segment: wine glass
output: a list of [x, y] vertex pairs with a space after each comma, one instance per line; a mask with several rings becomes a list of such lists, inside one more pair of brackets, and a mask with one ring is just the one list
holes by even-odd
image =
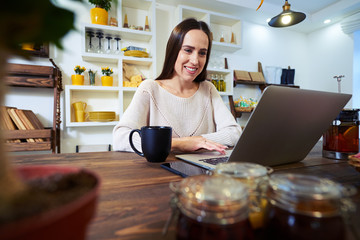
[[120, 40], [122, 39], [118, 36], [117, 35], [114, 39], [116, 40], [116, 49], [115, 54], [120, 54], [121, 53], [119, 45], [119, 40]]
[[92, 38], [94, 37], [94, 32], [90, 30], [89, 30], [87, 31], [86, 31], [88, 38], [88, 43], [86, 49], [87, 52], [94, 52], [94, 46], [92, 42]]
[[111, 53], [111, 41], [112, 37], [108, 35], [107, 37], [106, 35], [107, 43], [106, 53], [109, 54]]
[[102, 44], [102, 39], [104, 38], [104, 34], [103, 33], [99, 31], [99, 32], [96, 33], [96, 37], [98, 38], [98, 44], [97, 53], [103, 53]]

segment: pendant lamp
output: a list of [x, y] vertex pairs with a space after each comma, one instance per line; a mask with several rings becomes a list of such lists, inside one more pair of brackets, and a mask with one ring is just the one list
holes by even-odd
[[304, 13], [300, 12], [291, 11], [290, 8], [291, 5], [289, 4], [287, 0], [286, 0], [284, 5], [283, 6], [283, 12], [276, 16], [271, 19], [268, 24], [273, 27], [286, 27], [294, 25], [299, 23], [303, 21], [306, 17], [306, 16]]

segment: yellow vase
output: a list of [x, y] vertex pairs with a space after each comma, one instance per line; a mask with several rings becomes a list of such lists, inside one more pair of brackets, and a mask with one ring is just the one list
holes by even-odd
[[91, 23], [93, 24], [108, 25], [108, 13], [105, 9], [96, 7], [90, 10]]
[[84, 76], [82, 75], [75, 74], [77, 75], [73, 75], [71, 76], [72, 84], [73, 85], [84, 85]]
[[81, 101], [77, 102], [76, 102], [72, 104], [74, 108], [75, 111], [85, 111], [85, 110], [87, 106], [88, 105], [84, 102]]
[[111, 76], [102, 76], [101, 78], [102, 86], [113, 86], [113, 77]]
[[85, 122], [86, 117], [86, 113], [83, 111], [75, 111], [75, 121], [78, 122]]

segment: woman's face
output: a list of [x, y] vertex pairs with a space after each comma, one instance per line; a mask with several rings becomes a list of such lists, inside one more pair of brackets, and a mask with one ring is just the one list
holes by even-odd
[[207, 57], [207, 52], [209, 43], [207, 35], [201, 30], [190, 30], [185, 36], [174, 67], [175, 72], [173, 77], [176, 77], [183, 81], [188, 81], [192, 82], [202, 71], [204, 67]]

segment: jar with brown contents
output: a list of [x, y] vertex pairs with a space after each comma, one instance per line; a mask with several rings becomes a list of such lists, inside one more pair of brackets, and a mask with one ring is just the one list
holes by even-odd
[[255, 238], [248, 218], [248, 192], [245, 186], [241, 185], [235, 180], [229, 177], [201, 175], [199, 176], [189, 177], [183, 180], [176, 188], [177, 207], [179, 212], [176, 230], [176, 238], [179, 240], [226, 240], [234, 239], [238, 240]]
[[268, 207], [265, 215], [266, 223], [266, 236], [270, 239], [290, 239], [294, 240], [301, 239], [323, 239], [332, 240], [345, 239], [345, 225], [341, 210], [342, 198], [343, 197], [341, 185], [330, 180], [313, 176], [294, 174], [274, 174], [270, 177], [269, 184], [269, 188], [267, 194], [269, 201]]
[[337, 159], [348, 159], [348, 156], [355, 154], [360, 151], [359, 150], [359, 109], [343, 109], [337, 117], [332, 123], [329, 127], [327, 131], [323, 135], [323, 156], [328, 158]]
[[216, 176], [219, 175], [231, 177], [240, 182], [241, 183], [246, 185], [249, 192], [249, 209], [250, 207], [249, 219], [253, 229], [258, 229], [263, 227], [264, 221], [264, 212], [267, 204], [267, 200], [263, 196], [265, 193], [267, 187], [269, 174], [274, 171], [270, 168], [258, 164], [246, 162], [237, 163], [233, 162], [234, 163], [222, 163], [217, 165], [212, 173]]

